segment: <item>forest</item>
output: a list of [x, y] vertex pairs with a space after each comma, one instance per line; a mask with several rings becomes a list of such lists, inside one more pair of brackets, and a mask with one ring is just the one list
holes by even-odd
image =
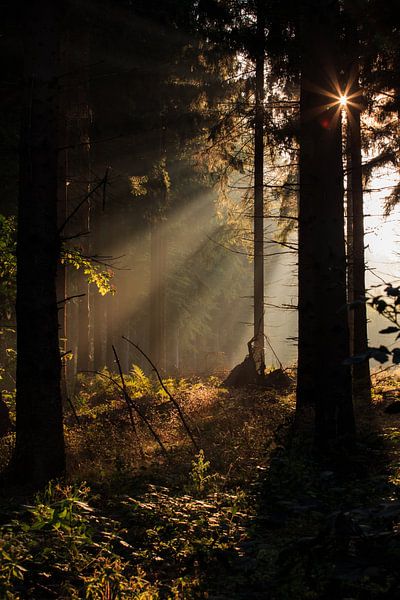
[[400, 599], [400, 269], [398, 227], [400, 220], [400, 14], [396, 0], [3, 0], [0, 34], [0, 600], [385, 600]]

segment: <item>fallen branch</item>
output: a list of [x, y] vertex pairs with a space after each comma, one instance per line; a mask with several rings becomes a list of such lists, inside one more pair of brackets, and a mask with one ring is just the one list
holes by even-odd
[[196, 451], [198, 452], [199, 448], [197, 443], [189, 427], [184, 414], [180, 405], [167, 388], [163, 382], [162, 378], [156, 366], [145, 352], [136, 344], [124, 336], [122, 336], [122, 340], [123, 339], [139, 351], [142, 355], [149, 363], [156, 374], [159, 382], [162, 388], [168, 396], [171, 401], [175, 407], [178, 413], [182, 423]]

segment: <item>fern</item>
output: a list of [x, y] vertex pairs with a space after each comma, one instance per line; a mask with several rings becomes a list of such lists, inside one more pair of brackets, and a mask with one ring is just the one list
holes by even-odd
[[125, 377], [125, 381], [126, 385], [129, 390], [130, 394], [134, 397], [139, 397], [154, 394], [154, 390], [153, 385], [150, 378], [143, 371], [139, 365], [133, 364], [127, 377]]

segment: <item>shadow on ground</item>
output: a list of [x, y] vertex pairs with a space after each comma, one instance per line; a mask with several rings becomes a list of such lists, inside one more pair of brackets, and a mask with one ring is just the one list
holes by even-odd
[[381, 422], [374, 431], [370, 420], [367, 428], [360, 434], [358, 443], [351, 453], [337, 453], [322, 462], [313, 457], [299, 441], [275, 449], [267, 470], [258, 482], [258, 506], [256, 514], [248, 520], [245, 538], [237, 549], [237, 554], [215, 564], [209, 581], [203, 585], [213, 600], [238, 599], [300, 600], [304, 599], [371, 600], [400, 598], [400, 575], [399, 571], [400, 551], [400, 507], [398, 471], [398, 445], [400, 438], [400, 429], [391, 422]]

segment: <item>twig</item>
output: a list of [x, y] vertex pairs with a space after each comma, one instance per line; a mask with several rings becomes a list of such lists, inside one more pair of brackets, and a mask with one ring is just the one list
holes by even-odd
[[80, 232], [76, 234], [69, 236], [61, 236], [61, 239], [63, 242], [68, 241], [90, 235], [91, 232], [89, 231], [83, 231], [85, 232]]
[[382, 373], [383, 373], [391, 369], [392, 369], [398, 365], [392, 364], [390, 364], [390, 365], [377, 371], [371, 373], [371, 377], [376, 377]]
[[[207, 235], [206, 237], [212, 242], [217, 245], [223, 248], [224, 249], [236, 254], [245, 255], [245, 256], [254, 257], [254, 253], [251, 253], [243, 251], [236, 250], [219, 242], [211, 237]], [[268, 257], [287, 254], [292, 254], [295, 252], [291, 251], [281, 251], [279, 252], [267, 253], [263, 253], [263, 257]]]
[[[169, 455], [167, 450], [157, 433], [155, 431], [150, 423], [139, 407], [132, 399], [128, 394], [129, 402], [134, 410], [135, 410], [146, 425], [163, 452], [167, 459], [169, 460]], [[92, 370], [86, 370], [80, 372], [96, 374], [110, 381], [123, 393], [124, 393], [122, 386], [112, 377], [98, 371]]]
[[284, 369], [282, 363], [276, 353], [267, 335], [264, 332], [264, 337], [274, 356], [278, 362], [279, 366], [282, 371], [284, 371]]
[[60, 227], [59, 226], [58, 232], [61, 233], [64, 229], [67, 224], [80, 209], [90, 198], [99, 188], [103, 188], [103, 196], [104, 194], [104, 190], [105, 182], [107, 182], [107, 176], [108, 178], [107, 171], [104, 177], [93, 189], [88, 192], [67, 217]]
[[81, 294], [73, 295], [65, 298], [61, 300], [57, 301], [57, 304], [60, 304], [65, 303], [73, 299], [83, 297], [87, 295], [84, 293]]
[[124, 398], [128, 407], [129, 415], [133, 431], [136, 437], [141, 457], [144, 458], [144, 454], [143, 449], [141, 445], [133, 414], [131, 400], [127, 390], [126, 385], [121, 366], [120, 361], [115, 348], [113, 344], [112, 346], [113, 353], [117, 364], [122, 386]]
[[80, 420], [75, 408], [75, 407], [69, 395], [66, 395], [66, 399], [73, 413], [75, 419], [78, 425], [79, 427], [80, 425]]
[[138, 350], [142, 355], [149, 363], [156, 374], [159, 382], [161, 386], [166, 393], [176, 409], [187, 433], [196, 451], [200, 451], [198, 445], [194, 438], [192, 433], [186, 421], [185, 416], [179, 404], [169, 391], [163, 382], [160, 374], [156, 366], [145, 352], [136, 344], [123, 335], [121, 339], [123, 339]]
[[103, 213], [105, 211], [106, 197], [106, 186], [108, 182], [110, 167], [108, 166], [106, 170], [103, 182], [102, 195], [102, 209]]

